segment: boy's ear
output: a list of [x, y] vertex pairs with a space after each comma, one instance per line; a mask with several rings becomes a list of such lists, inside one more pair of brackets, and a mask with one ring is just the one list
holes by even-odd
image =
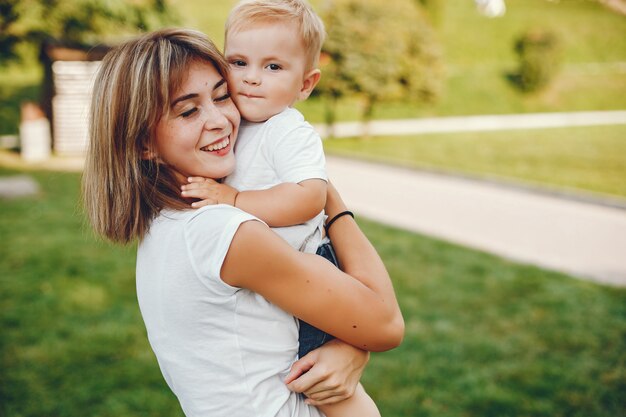
[[321, 71], [318, 69], [314, 69], [305, 74], [305, 75], [299, 95], [299, 100], [303, 100], [307, 99], [319, 81], [321, 76]]

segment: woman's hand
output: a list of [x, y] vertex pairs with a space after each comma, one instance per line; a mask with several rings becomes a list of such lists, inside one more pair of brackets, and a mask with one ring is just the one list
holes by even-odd
[[308, 398], [305, 403], [315, 406], [337, 403], [351, 397], [354, 393], [369, 358], [369, 352], [361, 350], [338, 339], [334, 339], [295, 362], [285, 380], [288, 388], [292, 391], [305, 394]]
[[222, 184], [212, 179], [200, 177], [191, 177], [187, 179], [189, 183], [181, 186], [181, 194], [183, 198], [199, 199], [190, 205], [194, 208], [199, 208], [207, 205], [220, 204], [227, 204], [235, 206], [236, 198], [239, 191], [225, 184]]

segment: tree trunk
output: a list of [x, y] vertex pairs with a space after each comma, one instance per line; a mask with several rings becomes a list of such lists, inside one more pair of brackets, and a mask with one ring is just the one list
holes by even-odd
[[370, 96], [365, 97], [365, 102], [362, 117], [363, 115], [361, 134], [362, 138], [366, 139], [370, 138], [370, 130], [371, 126], [370, 126], [374, 108], [374, 105], [376, 101], [376, 97]]
[[338, 97], [333, 95], [326, 100], [325, 112], [325, 116], [326, 130], [327, 138], [335, 138], [335, 131], [336, 113]]

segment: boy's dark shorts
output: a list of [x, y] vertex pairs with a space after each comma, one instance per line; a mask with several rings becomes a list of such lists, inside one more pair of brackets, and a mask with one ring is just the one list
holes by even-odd
[[[299, 322], [299, 347], [298, 356], [301, 358], [311, 351], [321, 346], [335, 337], [320, 330], [301, 320]], [[329, 241], [328, 243], [324, 243], [319, 246], [316, 253], [328, 260], [337, 267], [339, 267], [338, 262], [332, 245]]]

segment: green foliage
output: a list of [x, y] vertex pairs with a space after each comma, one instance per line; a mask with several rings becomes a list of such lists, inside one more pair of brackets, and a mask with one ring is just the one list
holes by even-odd
[[[469, 417], [502, 416], [558, 417], [562, 416], [611, 417], [622, 415], [626, 373], [624, 363], [626, 320], [626, 290], [596, 285], [533, 267], [516, 264], [472, 250], [371, 223], [359, 218], [359, 223], [381, 255], [391, 275], [406, 323], [406, 337], [400, 348], [373, 356], [362, 381], [385, 417], [422, 416]], [[137, 304], [134, 279], [135, 247], [116, 247], [96, 241], [86, 227], [78, 207], [79, 174], [28, 172], [41, 184], [41, 193], [34, 197], [0, 201], [0, 375], [0, 415], [4, 417], [62, 416], [67, 417], [167, 417], [183, 416], [178, 403], [164, 381], [149, 345]], [[25, 174], [0, 168], [0, 175]]]
[[519, 68], [516, 77], [516, 83], [523, 92], [534, 92], [545, 88], [555, 77], [559, 69], [561, 61], [561, 56], [560, 43], [557, 35], [553, 31], [542, 29], [534, 29], [528, 31], [523, 34], [516, 40], [514, 49], [518, 56], [519, 60]]
[[0, 0], [0, 9], [3, 13], [0, 22], [0, 64], [17, 58], [16, 47], [23, 42], [39, 45], [47, 38], [51, 37], [69, 43], [80, 45], [101, 42], [103, 35], [110, 34], [120, 35], [153, 29], [173, 20], [172, 13], [164, 0], [139, 0], [131, 2], [120, 0], [75, 0], [69, 1], [51, 0], [31, 0], [27, 1], [7, 0]]
[[430, 19], [434, 24], [438, 26], [440, 24], [445, 12], [445, 0], [416, 0], [425, 10]]
[[359, 94], [365, 101], [362, 115], [365, 120], [370, 120], [375, 103], [395, 99], [410, 101], [431, 101], [439, 94], [441, 71], [440, 51], [431, 27], [412, 0], [399, 0], [391, 2], [384, 0], [373, 0], [366, 2], [355, 0], [333, 0], [321, 9], [321, 15], [327, 27], [328, 37], [324, 45], [321, 66], [324, 75], [318, 88], [321, 94], [333, 100], [351, 94]]
[[3, 60], [11, 60], [17, 58], [16, 48], [20, 40], [18, 36], [9, 31], [10, 27], [15, 24], [19, 17], [17, 13], [16, 8], [19, 0], [0, 0], [0, 65]]

